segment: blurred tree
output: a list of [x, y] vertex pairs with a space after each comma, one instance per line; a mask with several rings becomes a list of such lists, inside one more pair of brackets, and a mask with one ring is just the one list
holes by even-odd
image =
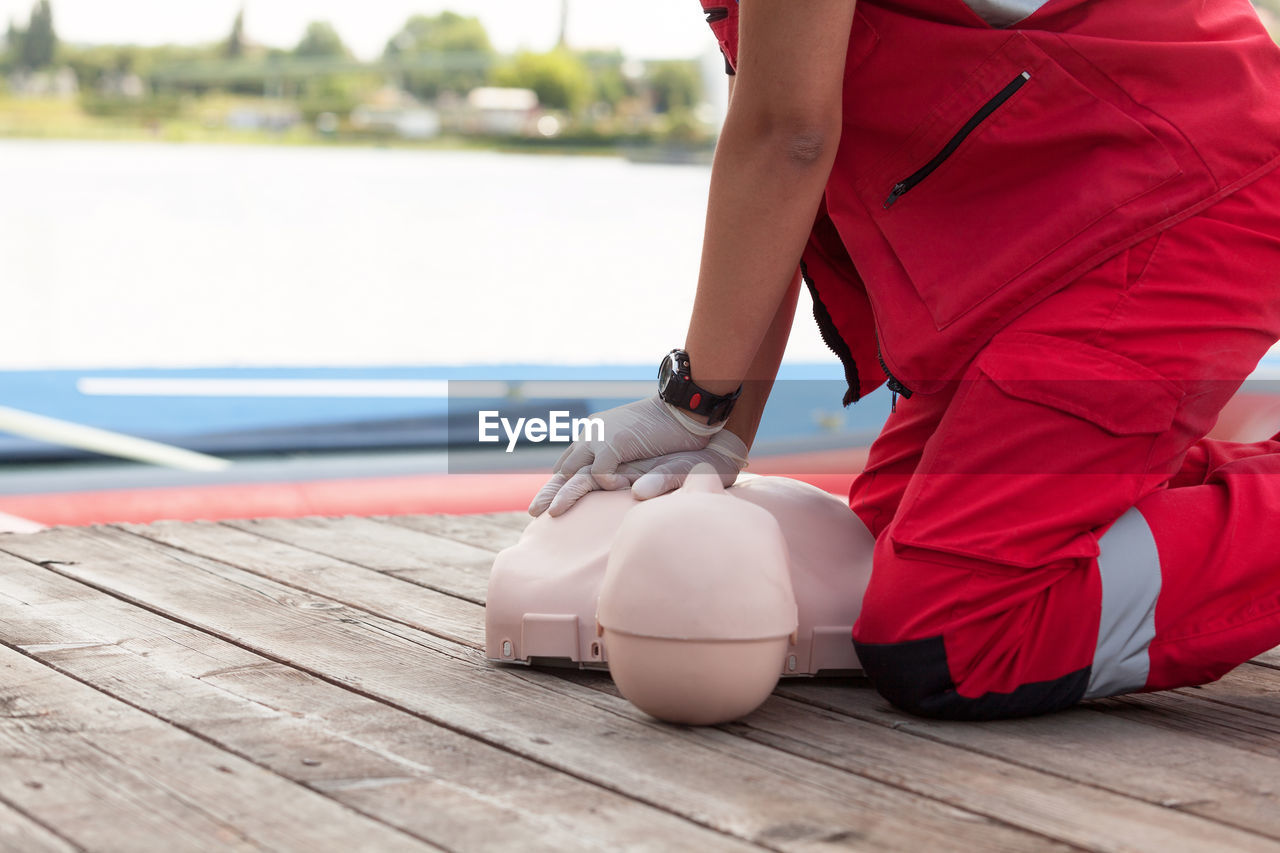
[[314, 121], [321, 113], [332, 113], [336, 115], [347, 115], [379, 89], [384, 82], [382, 76], [376, 73], [347, 72], [339, 74], [310, 75], [300, 86], [298, 106], [307, 121]]
[[302, 38], [293, 51], [293, 56], [309, 58], [349, 58], [351, 53], [333, 26], [328, 21], [315, 21], [309, 23]]
[[[57, 42], [49, 0], [38, 0], [32, 10], [27, 28], [21, 35], [18, 43], [17, 58], [18, 67], [28, 69], [38, 69], [47, 67], [53, 64], [57, 47]], [[11, 23], [11, 33], [17, 33], [16, 29]]]
[[702, 99], [702, 80], [697, 61], [671, 60], [649, 63], [647, 70], [647, 81], [654, 98], [654, 108], [656, 112], [661, 113], [693, 109]]
[[135, 73], [146, 80], [157, 67], [181, 63], [207, 62], [221, 55], [223, 45], [184, 46], [168, 45], [149, 47], [134, 45], [85, 45], [63, 44], [59, 51], [59, 59], [75, 72], [81, 89], [88, 89], [97, 85], [104, 75], [112, 72]]
[[593, 82], [585, 63], [576, 55], [566, 49], [558, 48], [545, 53], [521, 52], [495, 70], [494, 81], [501, 86], [531, 89], [536, 92], [542, 106], [578, 113], [590, 102], [593, 92]]
[[244, 55], [246, 46], [244, 28], [244, 11], [243, 6], [234, 19], [231, 31], [224, 45], [224, 54], [227, 59], [238, 59]]
[[[299, 107], [308, 121], [314, 121], [321, 113], [348, 114], [372, 91], [379, 85], [379, 75], [347, 71], [342, 73], [312, 74], [299, 84]], [[353, 56], [333, 26], [326, 21], [316, 21], [309, 24], [303, 37], [291, 54], [296, 57], [318, 59], [348, 59]]]
[[102, 45], [82, 46], [66, 45], [60, 52], [60, 60], [74, 71], [80, 88], [84, 90], [97, 86], [106, 74], [113, 72], [128, 73], [137, 71], [141, 63], [140, 56], [146, 49], [133, 46], [122, 46]]
[[20, 34], [14, 22], [10, 20], [4, 39], [0, 41], [0, 95], [6, 90], [3, 78], [14, 67]]
[[485, 83], [492, 64], [494, 52], [486, 31], [479, 19], [445, 11], [435, 16], [416, 15], [409, 18], [401, 29], [389, 40], [384, 51], [384, 59], [401, 60], [407, 65], [419, 63], [435, 67], [417, 68], [405, 71], [404, 87], [418, 96], [432, 98], [447, 90], [462, 93]]
[[588, 68], [592, 83], [591, 101], [595, 104], [603, 104], [614, 110], [623, 99], [637, 95], [635, 88], [621, 71], [624, 60], [621, 50], [581, 50], [576, 54]]

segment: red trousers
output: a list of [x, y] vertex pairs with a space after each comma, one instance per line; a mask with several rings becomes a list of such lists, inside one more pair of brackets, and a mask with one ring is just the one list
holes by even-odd
[[1203, 683], [1280, 643], [1280, 438], [1247, 445], [1205, 440], [1223, 406], [1280, 335], [1280, 171], [1108, 261], [1004, 327], [942, 392], [899, 400], [850, 494], [851, 505], [877, 538], [874, 568], [853, 641], [867, 673], [884, 696], [903, 710], [930, 716], [981, 719], [1048, 712], [1093, 697]]

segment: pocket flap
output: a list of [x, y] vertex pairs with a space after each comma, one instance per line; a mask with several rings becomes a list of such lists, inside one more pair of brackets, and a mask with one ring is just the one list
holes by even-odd
[[1126, 435], [1163, 432], [1171, 427], [1183, 394], [1177, 385], [1154, 371], [1126, 357], [1086, 344], [1030, 333], [1015, 333], [992, 342], [977, 359], [976, 365], [997, 387], [1010, 396], [1044, 405], [1082, 418], [1116, 435]]
[[1078, 264], [1098, 248], [1093, 242], [1076, 242], [1093, 228], [1127, 229], [1121, 210], [1183, 173], [1165, 144], [1141, 121], [1112, 104], [1054, 60], [1026, 32], [1012, 32], [999, 50], [967, 73], [924, 117], [888, 156], [858, 169], [857, 194], [940, 331], [949, 327], [998, 293], [1004, 307], [1018, 304], [1066, 270], [1064, 248], [1071, 245]]

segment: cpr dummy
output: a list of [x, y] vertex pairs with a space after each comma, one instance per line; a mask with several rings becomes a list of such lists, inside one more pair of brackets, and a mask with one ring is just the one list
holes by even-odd
[[777, 477], [752, 477], [724, 490], [714, 472], [699, 465], [675, 493], [639, 502], [626, 491], [592, 491], [558, 519], [543, 515], [529, 523], [517, 544], [498, 554], [491, 575], [486, 610], [486, 652], [489, 659], [511, 663], [574, 665], [609, 669], [622, 694], [647, 713], [675, 723], [710, 724], [743, 717], [766, 699], [780, 675], [842, 674], [860, 669], [850, 638], [870, 572], [873, 538], [843, 500], [799, 481]]

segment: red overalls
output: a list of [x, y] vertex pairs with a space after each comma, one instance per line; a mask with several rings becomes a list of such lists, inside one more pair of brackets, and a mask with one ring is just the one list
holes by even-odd
[[[1050, 711], [1087, 698], [1209, 681], [1280, 640], [1280, 440], [1247, 446], [1203, 441], [1221, 408], [1280, 333], [1280, 172], [1280, 55], [1246, 0], [1167, 0], [1156, 15], [1139, 0], [861, 0], [850, 41], [840, 148], [803, 264], [824, 336], [845, 364], [851, 401], [884, 381], [903, 395], [851, 491], [851, 505], [877, 537], [874, 571], [853, 641], [875, 686], [895, 705], [916, 713], [955, 718], [988, 718]], [[730, 63], [736, 60], [736, 4], [702, 0]]]

